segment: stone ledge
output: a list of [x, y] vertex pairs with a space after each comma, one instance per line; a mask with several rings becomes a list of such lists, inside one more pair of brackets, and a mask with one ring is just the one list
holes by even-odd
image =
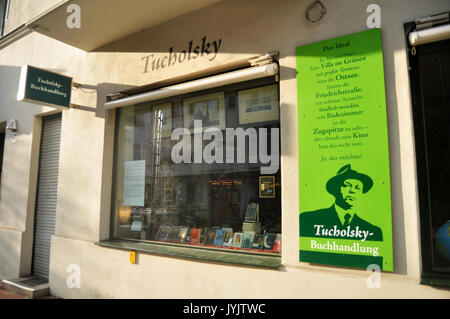
[[278, 269], [281, 265], [281, 256], [274, 254], [257, 253], [248, 251], [236, 251], [205, 247], [179, 245], [173, 244], [150, 242], [138, 242], [126, 240], [107, 240], [94, 243], [98, 246], [145, 253], [150, 253], [169, 256], [180, 257], [191, 259], [229, 263], [239, 265], [254, 266], [267, 268]]
[[27, 285], [26, 282], [34, 279], [34, 277], [24, 277], [12, 280], [3, 280], [2, 285], [2, 289], [18, 295], [23, 296], [30, 299], [42, 298], [50, 295], [50, 288], [48, 282], [35, 285]]

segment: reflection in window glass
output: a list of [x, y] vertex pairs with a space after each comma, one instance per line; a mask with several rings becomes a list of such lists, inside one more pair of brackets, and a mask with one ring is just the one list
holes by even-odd
[[[117, 110], [115, 166], [115, 176], [113, 198], [113, 238], [163, 242], [221, 249], [251, 251], [259, 253], [281, 253], [281, 197], [278, 101], [277, 85], [269, 85], [247, 91], [222, 91], [204, 95], [177, 97], [165, 103], [156, 102], [133, 105]], [[239, 122], [246, 110], [246, 105], [251, 115], [246, 114], [244, 123]]]

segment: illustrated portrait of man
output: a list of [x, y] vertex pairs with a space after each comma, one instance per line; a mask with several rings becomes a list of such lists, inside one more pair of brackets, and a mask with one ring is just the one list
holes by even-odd
[[[366, 213], [360, 210], [359, 204], [362, 197], [372, 189], [373, 181], [371, 177], [365, 174], [356, 171], [352, 169], [349, 163], [338, 170], [337, 174], [329, 179], [326, 184], [326, 190], [335, 197], [335, 201], [330, 207], [312, 211], [304, 212], [300, 214], [300, 236], [309, 237], [333, 237], [347, 239], [378, 241], [383, 241], [382, 229], [370, 223], [362, 218]], [[334, 236], [335, 233], [345, 234], [345, 236]]]

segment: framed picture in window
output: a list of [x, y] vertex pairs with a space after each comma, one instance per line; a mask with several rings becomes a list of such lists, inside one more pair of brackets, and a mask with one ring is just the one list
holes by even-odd
[[275, 176], [260, 176], [259, 179], [259, 197], [262, 198], [275, 198]]
[[184, 127], [188, 129], [192, 132], [194, 131], [194, 120], [201, 120], [203, 130], [210, 128], [217, 128], [221, 130], [225, 129], [226, 124], [225, 121], [224, 92], [216, 93], [193, 98], [183, 99]]
[[160, 136], [161, 138], [170, 137], [172, 133], [172, 103], [166, 103], [164, 104], [157, 105], [153, 107], [154, 117], [154, 127], [155, 137]]
[[246, 90], [238, 91], [239, 119], [239, 124], [248, 124], [262, 122], [274, 121], [279, 120], [278, 93], [277, 85], [272, 85]]

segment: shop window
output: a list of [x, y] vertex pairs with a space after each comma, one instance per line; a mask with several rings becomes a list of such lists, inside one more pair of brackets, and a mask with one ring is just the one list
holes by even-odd
[[[413, 102], [414, 122], [419, 190], [421, 235], [422, 271], [422, 282], [435, 285], [450, 285], [450, 187], [448, 182], [450, 177], [450, 39], [418, 46], [410, 49], [409, 60], [410, 64], [411, 88]], [[406, 25], [406, 29], [416, 27], [413, 23]]]
[[281, 202], [279, 113], [278, 84], [267, 80], [257, 80], [237, 85], [233, 85], [187, 95], [120, 108], [116, 111], [115, 170], [113, 198], [112, 237], [118, 239], [178, 245], [223, 251], [275, 255], [281, 253]]

